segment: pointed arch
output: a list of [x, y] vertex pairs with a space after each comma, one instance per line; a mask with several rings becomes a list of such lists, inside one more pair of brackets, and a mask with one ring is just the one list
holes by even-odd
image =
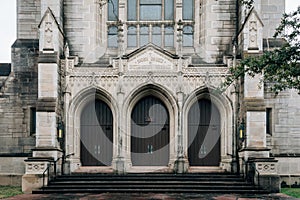
[[188, 139], [188, 118], [189, 112], [192, 106], [200, 100], [205, 100], [212, 103], [208, 103], [210, 104], [219, 112], [220, 122], [220, 162], [219, 166], [227, 169], [230, 168], [230, 163], [232, 158], [233, 157], [229, 156], [234, 154], [233, 143], [235, 137], [234, 134], [234, 127], [233, 129], [234, 123], [234, 117], [232, 101], [224, 94], [218, 93], [215, 88], [201, 87], [192, 92], [185, 100], [183, 106], [183, 116], [185, 116], [183, 119], [183, 129], [184, 135], [183, 133], [184, 146], [185, 154], [188, 155], [189, 142]]
[[67, 153], [74, 153], [74, 156], [72, 156], [72, 162], [71, 171], [75, 170], [82, 165], [81, 152], [82, 145], [81, 144], [81, 133], [82, 123], [81, 118], [84, 113], [84, 109], [87, 109], [89, 106], [99, 104], [99, 103], [105, 105], [105, 110], [111, 111], [112, 119], [113, 120], [112, 127], [112, 140], [113, 142], [112, 157], [115, 157], [117, 149], [115, 143], [117, 140], [117, 130], [118, 124], [117, 120], [118, 114], [118, 109], [116, 101], [108, 92], [101, 88], [95, 87], [88, 87], [78, 92], [76, 96], [71, 100], [68, 106], [68, 110], [66, 118], [66, 144], [69, 144], [66, 147]]
[[[148, 97], [154, 99], [158, 102], [161, 102], [162, 107], [166, 107], [165, 108], [169, 117], [169, 125], [168, 123], [169, 131], [169, 139], [168, 137], [169, 143], [168, 150], [169, 154], [168, 167], [172, 167], [176, 159], [175, 146], [176, 142], [175, 133], [176, 128], [178, 125], [178, 119], [177, 115], [178, 111], [178, 106], [176, 101], [172, 93], [162, 86], [155, 84], [144, 84], [131, 92], [128, 97], [125, 101], [124, 108], [124, 113], [126, 113], [126, 117], [127, 127], [126, 132], [128, 133], [126, 137], [126, 146], [131, 147], [132, 124], [131, 122], [132, 112], [141, 101], [147, 100]], [[132, 159], [131, 154], [131, 148], [128, 148], [126, 154], [128, 159], [130, 160]]]

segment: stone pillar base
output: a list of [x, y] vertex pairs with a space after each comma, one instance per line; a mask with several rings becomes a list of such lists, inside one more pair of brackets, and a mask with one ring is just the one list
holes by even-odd
[[70, 158], [68, 158], [67, 161], [69, 161], [70, 165], [69, 164], [70, 168], [70, 173], [74, 172], [81, 167], [81, 163], [80, 158], [74, 157]]
[[221, 156], [221, 160], [220, 165], [221, 169], [226, 171], [229, 172], [237, 172], [237, 166], [236, 168], [237, 162], [230, 157], [224, 157], [226, 156], [222, 157]]
[[249, 159], [249, 163], [250, 167], [249, 168], [249, 173], [255, 174], [254, 175], [254, 183], [267, 190], [270, 192], [280, 192], [280, 178], [277, 171], [277, 167], [278, 161], [273, 158], [252, 158], [254, 159]]
[[30, 193], [33, 191], [32, 190], [41, 188], [43, 185], [43, 173], [44, 175], [44, 185], [47, 185], [48, 180], [49, 176], [48, 178], [47, 167], [50, 171], [49, 170], [50, 177], [53, 172], [53, 168], [48, 168], [51, 162], [53, 163], [53, 159], [49, 158], [30, 158], [26, 160], [25, 161], [26, 171], [25, 175], [22, 176], [22, 191], [25, 193]]
[[188, 160], [184, 158], [177, 158], [179, 159], [175, 161], [174, 168], [175, 173], [187, 173], [189, 165]]
[[[43, 175], [41, 174], [26, 174], [22, 176], [22, 192], [27, 193], [32, 193], [33, 190], [40, 189], [42, 186], [43, 188]], [[45, 182], [47, 182], [48, 177], [45, 177]], [[46, 183], [45, 184], [46, 186]]]
[[114, 159], [112, 165], [115, 173], [120, 174], [125, 174], [126, 172], [126, 168], [127, 170], [125, 159], [122, 157], [116, 157], [118, 158]]
[[[272, 193], [276, 193], [280, 192], [281, 187], [280, 186], [280, 179], [279, 175], [260, 175], [259, 178], [259, 186], [268, 191]], [[258, 182], [258, 178], [257, 173], [255, 177], [255, 182]]]

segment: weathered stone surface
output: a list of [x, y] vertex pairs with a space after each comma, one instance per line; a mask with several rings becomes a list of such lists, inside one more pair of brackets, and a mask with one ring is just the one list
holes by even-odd
[[37, 39], [38, 37], [38, 27], [41, 17], [41, 0], [34, 0], [28, 1], [18, 0], [17, 3], [17, 30], [18, 30], [17, 34], [17, 38], [28, 39]]
[[[27, 193], [31, 193], [32, 191], [32, 190], [41, 188], [43, 185], [43, 176], [40, 174], [24, 174], [22, 177], [22, 192]], [[46, 179], [44, 180], [47, 180], [47, 176]]]
[[[112, 111], [114, 118], [113, 168], [122, 173], [131, 168], [130, 151], [130, 116], [136, 102], [148, 95], [153, 95], [163, 101], [169, 111], [170, 119], [170, 156], [168, 168], [173, 169], [178, 167], [178, 172], [188, 171], [188, 115], [190, 107], [199, 99], [210, 99], [217, 107], [221, 117], [220, 154], [220, 167], [230, 171], [235, 163], [234, 158], [236, 154], [236, 131], [243, 120], [246, 124], [244, 148], [240, 155], [246, 160], [250, 158], [269, 157], [270, 153], [275, 157], [286, 154], [286, 158], [279, 159], [279, 175], [286, 170], [289, 175], [297, 175], [300, 167], [293, 162], [292, 153], [300, 154], [300, 110], [299, 106], [300, 98], [295, 91], [286, 91], [275, 96], [269, 93], [267, 87], [258, 87], [260, 77], [245, 77], [240, 89], [244, 96], [239, 97], [237, 85], [230, 87], [222, 94], [214, 92], [228, 74], [228, 67], [234, 65], [236, 56], [259, 56], [266, 46], [273, 48], [279, 41], [268, 40], [273, 34], [284, 8], [284, 0], [264, 1], [255, 1], [254, 9], [250, 12], [242, 7], [237, 17], [236, 0], [205, 1], [195, 0], [194, 19], [189, 22], [184, 22], [183, 26], [192, 25], [193, 42], [191, 47], [181, 47], [181, 34], [178, 22], [183, 19], [182, 1], [174, 1], [174, 21], [170, 22], [174, 27], [174, 48], [163, 48], [147, 45], [141, 48], [127, 48], [127, 29], [130, 24], [136, 25], [139, 32], [141, 24], [127, 20], [127, 1], [121, 0], [118, 8], [119, 20], [125, 24], [119, 25], [118, 40], [118, 48], [108, 48], [108, 27], [117, 23], [113, 21], [107, 21], [107, 4], [100, 6], [93, 0], [36, 0], [26, 1], [18, 0], [18, 38], [12, 47], [11, 73], [0, 77], [0, 154], [10, 154], [3, 160], [8, 163], [19, 163], [20, 159], [14, 160], [17, 154], [30, 154], [35, 146], [43, 150], [33, 150], [33, 157], [47, 157], [58, 158], [60, 154], [60, 146], [58, 140], [58, 126], [64, 123], [65, 147], [66, 153], [75, 155], [68, 160], [71, 172], [81, 166], [80, 153], [80, 117], [85, 105], [96, 98], [105, 101]], [[37, 163], [27, 167], [27, 173], [23, 178], [23, 190], [28, 191], [41, 185], [40, 175], [42, 167]], [[272, 109], [272, 131], [266, 135], [266, 108]], [[31, 130], [32, 107], [36, 112], [36, 132]], [[266, 172], [265, 184], [273, 184], [277, 180], [274, 171], [271, 178]], [[154, 38], [154, 32], [149, 31], [149, 39]], [[24, 164], [13, 170], [21, 172]], [[234, 52], [233, 43], [239, 44]], [[153, 22], [146, 22], [154, 26]], [[166, 28], [167, 23], [161, 27]]]

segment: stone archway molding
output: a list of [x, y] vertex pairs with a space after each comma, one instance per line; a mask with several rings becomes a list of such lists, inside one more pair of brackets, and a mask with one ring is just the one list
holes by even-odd
[[183, 103], [183, 110], [182, 108], [183, 116], [183, 137], [182, 142], [184, 154], [187, 160], [188, 150], [188, 121], [187, 117], [190, 109], [194, 103], [201, 99], [209, 99], [216, 106], [219, 111], [221, 119], [220, 128], [221, 134], [220, 132], [221, 142], [221, 155], [220, 168], [225, 169], [223, 170], [231, 171], [231, 165], [233, 160], [234, 150], [234, 142], [235, 138], [234, 129], [234, 118], [233, 105], [231, 100], [223, 93], [219, 93], [216, 88], [210, 87], [200, 87], [195, 90], [190, 94], [187, 97]]
[[161, 169], [165, 167], [154, 167], [145, 170], [149, 171], [153, 170], [154, 171], [159, 171], [166, 170], [173, 171], [174, 165], [177, 158], [177, 140], [178, 118], [178, 105], [173, 94], [167, 89], [161, 85], [152, 83], [145, 83], [132, 91], [127, 97], [124, 102], [123, 108], [125, 113], [123, 123], [124, 121], [125, 133], [124, 137], [125, 145], [126, 149], [124, 149], [124, 153], [129, 172], [130, 170], [140, 170], [132, 168], [130, 147], [131, 147], [131, 143], [130, 138], [131, 134], [131, 114], [134, 107], [139, 100], [146, 96], [151, 95], [159, 99], [163, 102], [167, 109], [170, 119], [170, 144], [169, 142], [170, 150], [170, 155], [169, 160], [168, 169]]
[[65, 101], [67, 110], [66, 111], [66, 117], [65, 121], [66, 127], [66, 140], [65, 144], [66, 154], [74, 154], [68, 161], [70, 164], [70, 171], [73, 172], [81, 167], [80, 156], [80, 118], [82, 111], [86, 105], [97, 99], [101, 100], [108, 105], [112, 113], [114, 122], [113, 125], [113, 162], [116, 157], [118, 157], [118, 150], [117, 152], [118, 144], [118, 119], [118, 106], [116, 101], [110, 93], [103, 89], [99, 87], [88, 87], [78, 92], [77, 95], [68, 102]]

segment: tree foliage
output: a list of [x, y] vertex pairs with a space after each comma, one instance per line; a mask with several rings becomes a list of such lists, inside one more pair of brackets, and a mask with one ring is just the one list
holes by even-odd
[[300, 6], [297, 10], [288, 14], [284, 14], [280, 24], [276, 30], [274, 37], [277, 38], [282, 37], [287, 41], [284, 45], [280, 47], [270, 51], [266, 51], [260, 56], [253, 57], [253, 56], [242, 59], [240, 63], [236, 66], [230, 68], [230, 75], [226, 79], [222, 86], [223, 88], [227, 87], [240, 78], [247, 74], [253, 77], [257, 74], [260, 74], [262, 77], [262, 82], [270, 83], [271, 90], [274, 92], [278, 92], [287, 89], [297, 89], [300, 93], [300, 23]]

